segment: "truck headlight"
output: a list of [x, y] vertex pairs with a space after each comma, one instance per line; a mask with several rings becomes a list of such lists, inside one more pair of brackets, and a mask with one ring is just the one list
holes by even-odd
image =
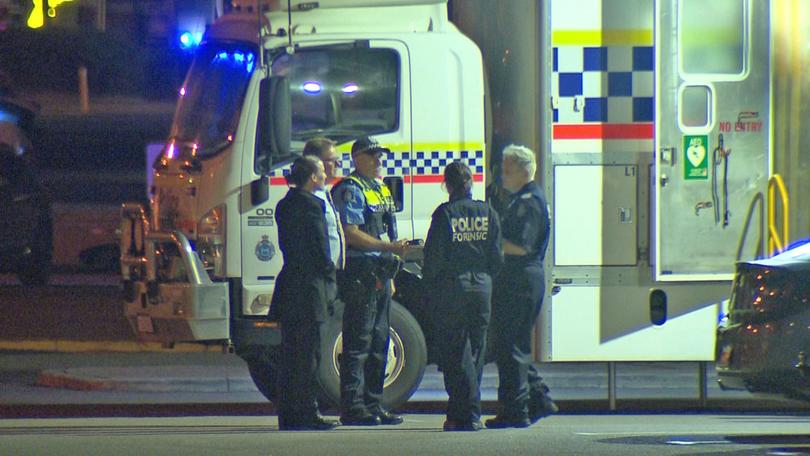
[[224, 276], [225, 232], [224, 206], [219, 206], [214, 208], [204, 215], [199, 221], [197, 225], [197, 239], [196, 243], [197, 251], [207, 271], [214, 273], [213, 276], [220, 277]]

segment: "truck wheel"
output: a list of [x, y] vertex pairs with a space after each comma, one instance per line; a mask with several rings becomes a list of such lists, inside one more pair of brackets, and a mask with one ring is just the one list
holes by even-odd
[[277, 369], [274, 368], [278, 365], [278, 351], [275, 347], [263, 346], [250, 346], [237, 352], [237, 353], [247, 364], [251, 377], [257, 389], [271, 402], [275, 403], [277, 395]]
[[47, 284], [51, 271], [52, 249], [52, 223], [50, 209], [48, 208], [43, 210], [38, 223], [30, 245], [30, 252], [21, 259], [16, 270], [18, 278], [23, 285], [28, 286], [43, 286]]
[[[384, 385], [383, 406], [388, 409], [395, 409], [407, 401], [419, 386], [424, 373], [427, 359], [426, 344], [422, 331], [414, 317], [399, 303], [392, 300], [390, 318], [390, 343]], [[318, 382], [321, 402], [337, 407], [340, 401], [339, 360], [342, 349], [342, 323], [340, 318], [332, 318], [325, 323], [322, 334], [322, 342], [321, 361], [318, 368]]]

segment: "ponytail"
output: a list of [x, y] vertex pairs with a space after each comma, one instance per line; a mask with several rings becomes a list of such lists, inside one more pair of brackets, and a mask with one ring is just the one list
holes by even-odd
[[452, 197], [462, 197], [470, 194], [473, 180], [470, 168], [463, 161], [455, 161], [446, 166], [444, 173], [444, 181], [450, 192]]
[[293, 164], [289, 173], [285, 177], [288, 185], [302, 188], [311, 177], [317, 172], [320, 159], [315, 156], [304, 156], [296, 159]]

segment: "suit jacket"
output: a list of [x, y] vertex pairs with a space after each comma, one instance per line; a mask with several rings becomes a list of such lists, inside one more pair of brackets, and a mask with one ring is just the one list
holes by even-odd
[[291, 188], [286, 195], [276, 206], [275, 217], [278, 229], [279, 247], [283, 255], [284, 265], [277, 279], [271, 307], [282, 322], [287, 321], [308, 320], [325, 321], [328, 309], [336, 297], [335, 266], [330, 258], [325, 211], [325, 202], [307, 191]]

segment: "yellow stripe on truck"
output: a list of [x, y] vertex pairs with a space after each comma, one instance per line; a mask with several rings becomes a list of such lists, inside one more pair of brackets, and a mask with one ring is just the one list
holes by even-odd
[[[474, 151], [484, 149], [484, 144], [476, 142], [446, 142], [440, 143], [428, 142], [420, 143], [418, 142], [413, 144], [413, 151], [459, 151], [463, 150]], [[380, 142], [381, 146], [388, 148], [395, 152], [406, 151], [412, 150], [410, 143], [390, 143]], [[337, 152], [350, 153], [353, 142], [348, 142], [337, 147]]]
[[629, 45], [640, 46], [652, 46], [654, 41], [653, 31], [648, 29], [617, 29], [613, 30], [556, 30], [552, 32], [552, 46], [570, 45], [589, 46]]

